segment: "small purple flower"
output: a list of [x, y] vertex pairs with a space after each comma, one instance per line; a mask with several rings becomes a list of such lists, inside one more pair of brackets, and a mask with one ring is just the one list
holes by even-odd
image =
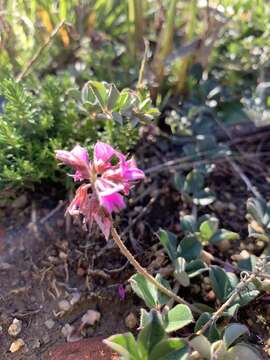
[[118, 290], [118, 294], [120, 298], [121, 301], [124, 301], [126, 296], [126, 294], [125, 289], [123, 285], [119, 285]]

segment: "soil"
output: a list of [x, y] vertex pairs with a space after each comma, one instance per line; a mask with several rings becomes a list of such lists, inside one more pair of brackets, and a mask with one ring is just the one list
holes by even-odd
[[[73, 338], [105, 338], [113, 334], [130, 331], [125, 324], [125, 318], [131, 311], [139, 318], [139, 309], [143, 305], [131, 290], [127, 280], [135, 272], [109, 240], [107, 244], [98, 231], [88, 234], [78, 221], [74, 225], [72, 220], [64, 217], [67, 201], [63, 191], [52, 190], [51, 194], [39, 188], [35, 193], [22, 194], [22, 200], [8, 207], [0, 208], [0, 321], [1, 329], [0, 338], [1, 360], [49, 360], [49, 350], [67, 341], [61, 330], [67, 324], [74, 326]], [[172, 172], [164, 171], [153, 175], [149, 174], [144, 184], [137, 186], [131, 196], [126, 210], [116, 220], [118, 229], [130, 250], [136, 255], [139, 261], [153, 273], [167, 270], [168, 261], [155, 234], [160, 227], [182, 234], [179, 225], [179, 213], [191, 213], [192, 207], [182, 202], [181, 196], [172, 186]], [[266, 244], [259, 244], [247, 238], [246, 201], [251, 194], [241, 178], [225, 160], [217, 164], [209, 179], [209, 186], [217, 193], [217, 201], [202, 211], [216, 214], [224, 227], [240, 233], [241, 240], [230, 245], [226, 251], [212, 247], [207, 249], [217, 257], [225, 261], [244, 249], [259, 256]], [[253, 312], [254, 303], [240, 311], [239, 317], [243, 322], [247, 322], [252, 332], [251, 342], [267, 351], [270, 344], [269, 321], [270, 315], [269, 306], [264, 295], [255, 301], [257, 311]], [[137, 152], [137, 158], [142, 168], [149, 168], [179, 156], [178, 150], [163, 140], [151, 138], [148, 142], [142, 143]], [[258, 157], [254, 162], [241, 160], [241, 168], [255, 187], [268, 199], [270, 191], [267, 159]], [[215, 298], [211, 298], [209, 289], [195, 292], [196, 286], [202, 283], [202, 277], [194, 280], [190, 290], [180, 290], [180, 295], [194, 301], [194, 297], [196, 292], [196, 301], [207, 301], [214, 304]], [[101, 313], [101, 320], [93, 326], [88, 326], [80, 333], [81, 318], [90, 308]], [[15, 317], [22, 321], [22, 330], [16, 338], [8, 335], [8, 328]], [[9, 352], [10, 344], [18, 338], [22, 338], [26, 346], [14, 353]], [[75, 303], [65, 312], [60, 309], [63, 300]], [[125, 287], [124, 300], [119, 293], [119, 287]], [[248, 145], [250, 153], [256, 147], [257, 143]], [[260, 152], [264, 149], [262, 144]]]

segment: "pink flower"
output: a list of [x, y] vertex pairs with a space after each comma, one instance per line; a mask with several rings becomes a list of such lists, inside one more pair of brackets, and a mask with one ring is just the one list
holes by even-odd
[[75, 169], [75, 174], [72, 175], [75, 181], [80, 181], [85, 180], [89, 182], [82, 185], [77, 189], [75, 196], [67, 210], [71, 215], [83, 215], [84, 219], [90, 230], [94, 221], [97, 223], [107, 240], [112, 226], [112, 212], [118, 212], [125, 208], [125, 204], [123, 194], [127, 196], [135, 181], [145, 178], [142, 170], [138, 169], [134, 159], [126, 160], [126, 156], [117, 151], [107, 144], [101, 142], [97, 142], [94, 148], [94, 152], [93, 161], [89, 161], [88, 151], [77, 144], [72, 151], [68, 151], [60, 150], [56, 151], [56, 158], [66, 165], [70, 166]]
[[90, 168], [89, 158], [87, 150], [80, 146], [81, 145], [76, 145], [73, 149], [72, 151], [58, 150], [56, 152], [56, 158], [61, 161], [66, 165], [73, 167], [76, 171], [74, 175], [73, 174], [74, 181], [80, 181], [89, 178]]

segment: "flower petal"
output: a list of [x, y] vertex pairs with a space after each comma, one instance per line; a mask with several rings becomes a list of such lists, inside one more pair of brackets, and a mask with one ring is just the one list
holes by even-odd
[[105, 216], [107, 215], [99, 212], [94, 214], [93, 215], [95, 220], [105, 237], [107, 241], [109, 238], [110, 232], [112, 225], [112, 220], [110, 216]]
[[124, 190], [124, 185], [120, 183], [116, 183], [107, 179], [100, 177], [102, 178], [98, 178], [95, 183], [96, 190], [99, 197], [103, 196], [107, 196], [112, 194], [117, 193], [123, 190]]
[[110, 145], [98, 141], [95, 146], [94, 149], [94, 162], [97, 163], [103, 162], [104, 163], [108, 161], [116, 154], [116, 150], [114, 150]]
[[73, 167], [76, 171], [76, 172], [73, 177], [75, 181], [81, 180], [90, 178], [89, 177], [90, 167], [89, 158], [87, 150], [80, 146], [81, 145], [76, 145], [73, 149], [72, 151], [58, 150], [56, 152], [56, 158], [61, 161], [66, 165]]
[[118, 212], [126, 207], [123, 197], [120, 194], [116, 193], [115, 193], [107, 196], [101, 196], [100, 199], [100, 204], [110, 213], [114, 212], [112, 211]]

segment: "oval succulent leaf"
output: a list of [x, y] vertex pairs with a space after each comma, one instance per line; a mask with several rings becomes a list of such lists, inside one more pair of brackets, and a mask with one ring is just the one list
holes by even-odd
[[248, 334], [249, 336], [249, 331], [247, 327], [244, 325], [235, 323], [227, 326], [224, 332], [223, 339], [226, 349], [229, 349], [234, 342], [240, 337], [245, 334]]

